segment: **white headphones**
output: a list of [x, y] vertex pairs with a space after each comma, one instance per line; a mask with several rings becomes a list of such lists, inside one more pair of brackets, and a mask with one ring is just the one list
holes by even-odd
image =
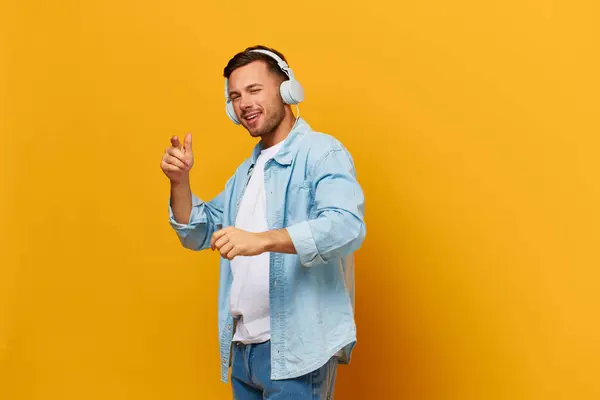
[[[295, 79], [293, 71], [287, 64], [287, 63], [274, 53], [270, 51], [261, 49], [255, 49], [250, 52], [258, 52], [267, 55], [276, 60], [280, 69], [290, 78], [280, 84], [280, 94], [285, 104], [296, 105], [304, 100], [304, 90], [301, 84]], [[228, 84], [228, 79], [225, 80], [226, 115], [235, 123], [239, 125], [240, 123], [235, 113], [233, 103], [229, 97]]]

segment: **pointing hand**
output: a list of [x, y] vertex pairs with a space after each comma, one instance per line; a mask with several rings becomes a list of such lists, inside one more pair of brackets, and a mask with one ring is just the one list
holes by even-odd
[[192, 149], [192, 136], [189, 132], [184, 139], [183, 147], [177, 135], [171, 138], [171, 147], [167, 148], [164, 152], [161, 163], [161, 169], [170, 180], [175, 183], [180, 183], [189, 180], [189, 172], [193, 165], [194, 159]]

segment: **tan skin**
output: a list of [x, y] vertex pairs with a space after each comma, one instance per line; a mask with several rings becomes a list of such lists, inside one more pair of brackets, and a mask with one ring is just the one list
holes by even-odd
[[[264, 148], [270, 147], [284, 140], [292, 129], [295, 118], [289, 105], [284, 104], [279, 93], [279, 86], [282, 81], [277, 75], [269, 71], [265, 62], [256, 61], [234, 70], [229, 79], [229, 96], [232, 101], [237, 118], [253, 137], [260, 137]], [[211, 249], [220, 251], [221, 256], [230, 260], [238, 256], [253, 256], [268, 252], [295, 254], [296, 250], [286, 229], [275, 230], [259, 233], [253, 233], [233, 227], [228, 227], [215, 232], [211, 239]], [[171, 147], [166, 149], [161, 162], [161, 168], [171, 183], [171, 206], [176, 222], [184, 224], [188, 224], [192, 206], [192, 194], [190, 186], [189, 174], [194, 162], [191, 134], [186, 134], [183, 145], [177, 136], [171, 137]]]

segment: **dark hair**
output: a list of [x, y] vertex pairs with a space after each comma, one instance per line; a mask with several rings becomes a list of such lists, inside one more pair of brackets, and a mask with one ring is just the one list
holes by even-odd
[[284, 80], [288, 79], [288, 77], [280, 68], [276, 60], [265, 54], [257, 52], [252, 52], [251, 50], [261, 49], [270, 51], [276, 54], [283, 60], [287, 62], [283, 54], [276, 50], [262, 45], [256, 45], [245, 49], [244, 51], [238, 53], [230, 59], [224, 70], [223, 74], [225, 78], [229, 78], [233, 71], [236, 69], [249, 64], [252, 62], [259, 60], [266, 62], [269, 70]]

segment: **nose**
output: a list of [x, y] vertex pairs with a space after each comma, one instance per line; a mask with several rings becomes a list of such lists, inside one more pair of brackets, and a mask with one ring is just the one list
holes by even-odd
[[241, 111], [242, 110], [243, 112], [244, 110], [252, 108], [253, 104], [253, 102], [251, 96], [243, 94], [240, 98], [240, 102], [239, 102]]

